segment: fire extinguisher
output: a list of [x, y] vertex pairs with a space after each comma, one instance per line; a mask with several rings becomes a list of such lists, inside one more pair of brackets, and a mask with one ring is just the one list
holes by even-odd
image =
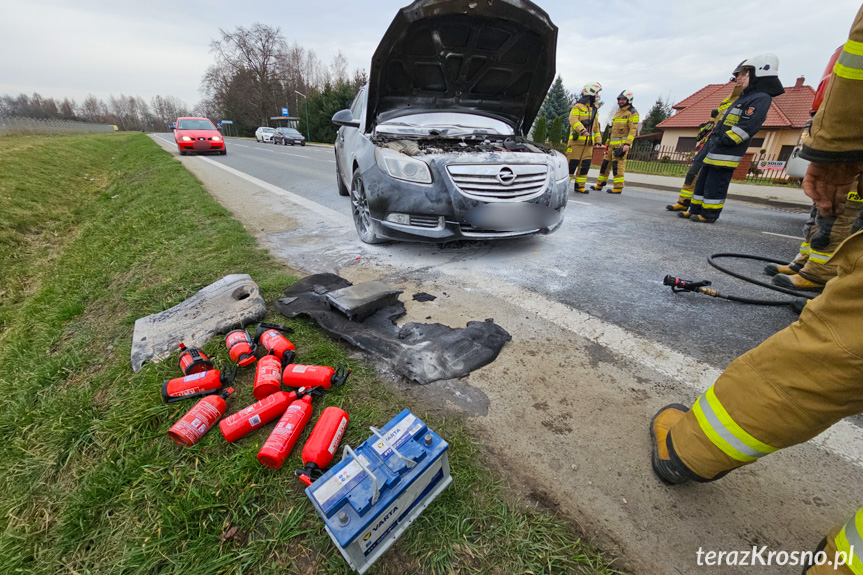
[[180, 370], [186, 375], [190, 375], [214, 369], [213, 365], [209, 358], [199, 348], [187, 348], [183, 342], [179, 342], [179, 347], [181, 351], [178, 362]]
[[352, 370], [344, 368], [340, 363], [336, 369], [326, 366], [322, 366], [295, 364], [288, 364], [284, 369], [282, 380], [285, 385], [289, 387], [320, 387], [327, 389], [344, 384]]
[[304, 484], [309, 485], [323, 474], [323, 470], [331, 463], [349, 421], [349, 415], [343, 410], [333, 405], [324, 409], [303, 448], [302, 452], [303, 470], [296, 470], [295, 474]]
[[292, 402], [305, 395], [319, 395], [322, 391], [301, 389], [293, 392], [278, 391], [251, 405], [227, 417], [220, 422], [220, 431], [228, 442], [233, 442], [243, 437], [258, 428], [281, 416]]
[[226, 399], [234, 393], [233, 388], [228, 388], [217, 395], [213, 395], [203, 398], [176, 423], [168, 430], [168, 436], [176, 443], [182, 447], [189, 447], [195, 444], [206, 434], [225, 412], [227, 408]]
[[256, 344], [260, 343], [269, 352], [277, 356], [283, 364], [291, 363], [295, 353], [295, 345], [282, 334], [285, 333], [293, 333], [292, 329], [284, 326], [266, 323], [258, 323], [254, 340]]
[[255, 399], [260, 400], [280, 390], [282, 365], [278, 356], [270, 353], [259, 360], [257, 364], [253, 390], [253, 395]]
[[242, 367], [249, 365], [255, 361], [255, 356], [256, 346], [248, 333], [243, 329], [237, 329], [229, 332], [226, 336], [225, 342], [231, 361]]
[[262, 447], [257, 456], [258, 461], [264, 466], [275, 469], [280, 468], [298, 440], [310, 418], [313, 410], [311, 403], [312, 399], [311, 395], [307, 395], [291, 403]]
[[236, 373], [236, 367], [228, 374], [222, 374], [219, 370], [213, 369], [165, 381], [162, 387], [162, 396], [165, 403], [171, 403], [187, 399], [206, 396], [215, 394], [221, 389], [223, 385], [232, 383]]

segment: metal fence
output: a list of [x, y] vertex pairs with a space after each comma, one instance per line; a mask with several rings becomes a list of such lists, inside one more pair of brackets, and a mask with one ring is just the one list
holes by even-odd
[[0, 117], [0, 135], [25, 134], [47, 134], [70, 133], [107, 132], [114, 132], [116, 128], [112, 125], [70, 121], [66, 120], [39, 119], [16, 117]]
[[[632, 172], [683, 177], [687, 172], [696, 153], [695, 151], [678, 151], [671, 147], [655, 146], [650, 143], [636, 143], [627, 158], [626, 170]], [[788, 177], [785, 171], [786, 158], [757, 153], [751, 157], [751, 162], [744, 178], [736, 180], [748, 183], [757, 183], [779, 185], [799, 185], [799, 179]]]

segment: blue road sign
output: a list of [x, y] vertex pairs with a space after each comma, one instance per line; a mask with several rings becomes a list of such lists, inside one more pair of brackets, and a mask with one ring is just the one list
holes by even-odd
[[287, 117], [288, 115], [289, 117], [289, 109], [286, 107], [282, 107], [281, 110], [282, 115]]

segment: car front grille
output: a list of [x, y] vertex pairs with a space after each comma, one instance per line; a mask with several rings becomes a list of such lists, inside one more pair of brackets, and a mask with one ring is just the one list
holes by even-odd
[[525, 201], [539, 196], [546, 190], [548, 183], [548, 167], [543, 164], [458, 164], [447, 166], [447, 171], [460, 193], [470, 198], [487, 202], [502, 201]]

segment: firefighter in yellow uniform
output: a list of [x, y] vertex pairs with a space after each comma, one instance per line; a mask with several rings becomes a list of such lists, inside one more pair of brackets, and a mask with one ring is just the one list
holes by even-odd
[[594, 146], [601, 144], [601, 134], [598, 116], [598, 95], [602, 88], [598, 82], [590, 82], [584, 85], [581, 95], [572, 108], [569, 117], [569, 122], [571, 127], [567, 150], [570, 175], [575, 175], [574, 191], [583, 194], [589, 193], [585, 186], [592, 159]]
[[[831, 258], [839, 273], [827, 283], [822, 294], [807, 304], [798, 321], [735, 360], [691, 408], [676, 404], [664, 407], [654, 417], [650, 426], [653, 471], [668, 484], [717, 480], [735, 468], [752, 463], [780, 449], [810, 440], [843, 418], [863, 412], [863, 298], [859, 297], [863, 278], [863, 231], [850, 236]], [[859, 114], [859, 104], [863, 99], [863, 7], [856, 16], [850, 39], [834, 68], [832, 80], [823, 106], [817, 113], [809, 136], [805, 139], [801, 156], [812, 161], [802, 185], [823, 217], [838, 216], [844, 211], [849, 190], [863, 171], [863, 115]], [[863, 509], [845, 525], [833, 528], [820, 546], [831, 560], [837, 551], [848, 553], [853, 546], [855, 553], [847, 565], [809, 565], [805, 575], [863, 575]]]
[[608, 181], [609, 169], [613, 174], [613, 186], [609, 193], [620, 194], [623, 189], [626, 158], [637, 133], [639, 121], [639, 114], [632, 104], [634, 96], [633, 92], [624, 89], [617, 98], [619, 109], [615, 114], [612, 123], [610, 137], [601, 167], [601, 171], [596, 184], [591, 189], [602, 190]]

